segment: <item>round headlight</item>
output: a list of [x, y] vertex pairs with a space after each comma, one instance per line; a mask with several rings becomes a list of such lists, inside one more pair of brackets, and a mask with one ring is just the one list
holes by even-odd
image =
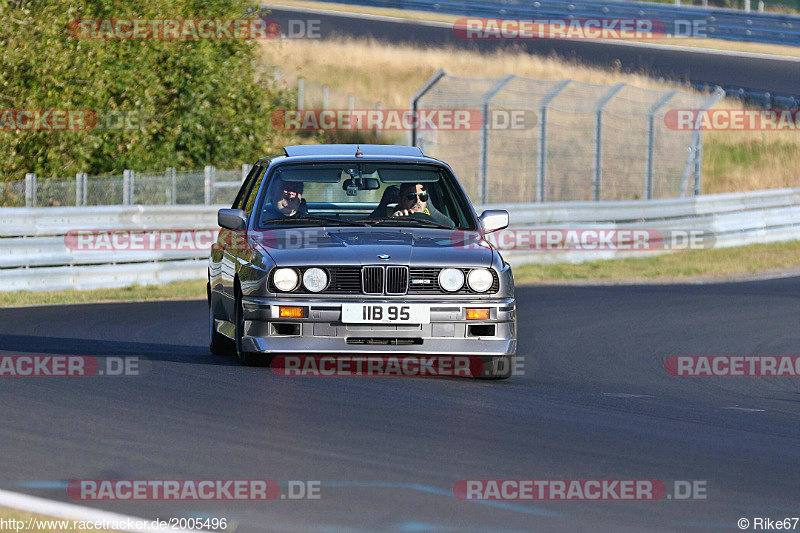
[[310, 268], [305, 271], [303, 275], [303, 284], [310, 292], [320, 292], [325, 288], [328, 282], [328, 277], [325, 271], [320, 268]]
[[446, 291], [452, 292], [458, 291], [464, 284], [464, 275], [461, 270], [453, 268], [446, 268], [441, 270], [438, 277], [439, 286]]
[[469, 272], [467, 280], [469, 287], [476, 292], [485, 292], [493, 285], [493, 277], [490, 271], [486, 269], [474, 269]]
[[273, 275], [273, 283], [280, 291], [284, 291], [286, 292], [294, 290], [298, 286], [299, 278], [297, 271], [290, 268], [278, 268]]

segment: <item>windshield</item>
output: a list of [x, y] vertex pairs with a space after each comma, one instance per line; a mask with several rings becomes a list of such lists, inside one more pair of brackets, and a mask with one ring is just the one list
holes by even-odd
[[418, 227], [457, 229], [476, 229], [475, 221], [467, 199], [451, 174], [440, 166], [423, 164], [343, 162], [339, 163], [304, 163], [279, 165], [271, 171], [257, 210], [256, 227], [340, 225]]

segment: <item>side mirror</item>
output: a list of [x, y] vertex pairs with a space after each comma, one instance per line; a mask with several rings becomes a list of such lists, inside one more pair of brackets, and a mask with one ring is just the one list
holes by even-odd
[[246, 230], [247, 222], [245, 212], [240, 209], [222, 209], [218, 211], [218, 225], [223, 228], [238, 231]]
[[489, 233], [506, 228], [509, 224], [509, 215], [507, 211], [503, 210], [486, 210], [478, 217], [481, 222], [485, 233]]

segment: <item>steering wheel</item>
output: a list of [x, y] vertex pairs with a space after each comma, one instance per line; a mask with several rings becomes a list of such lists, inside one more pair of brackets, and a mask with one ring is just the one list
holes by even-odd
[[440, 225], [445, 223], [438, 221], [430, 215], [420, 212], [415, 212], [405, 217], [398, 217], [401, 218], [415, 218], [421, 220], [430, 221]]
[[397, 218], [416, 218], [422, 220], [424, 220], [435, 221], [431, 215], [421, 212], [414, 212], [404, 217], [402, 216]]

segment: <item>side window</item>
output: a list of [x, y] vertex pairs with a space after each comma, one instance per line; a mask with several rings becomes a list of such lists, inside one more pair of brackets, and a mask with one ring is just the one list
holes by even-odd
[[257, 173], [252, 185], [248, 191], [247, 197], [242, 208], [247, 216], [249, 217], [252, 212], [254, 204], [263, 180], [267, 173], [263, 171], [263, 167], [259, 169], [261, 170]]
[[232, 206], [233, 209], [243, 209], [244, 202], [247, 196], [247, 194], [255, 178], [261, 169], [260, 165], [254, 165], [239, 190]]

